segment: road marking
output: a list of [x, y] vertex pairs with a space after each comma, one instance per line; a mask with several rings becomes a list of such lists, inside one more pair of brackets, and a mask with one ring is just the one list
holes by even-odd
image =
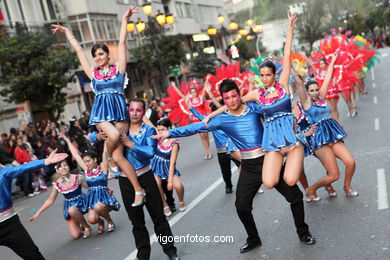
[[386, 182], [385, 170], [383, 168], [381, 169], [377, 169], [377, 177], [378, 197], [378, 209], [380, 210], [389, 208], [388, 201], [387, 189]]
[[388, 57], [388, 53], [382, 53], [382, 55], [380, 56], [384, 57]]
[[372, 80], [375, 81], [374, 69], [371, 70]]
[[[174, 225], [182, 218], [187, 214], [198, 204], [206, 197], [219, 185], [223, 182], [223, 178], [221, 177], [218, 179], [203, 192], [197, 197], [187, 206], [186, 205], [186, 209], [184, 212], [180, 212], [170, 219], [169, 222], [171, 229], [173, 225]], [[127, 256], [124, 260], [132, 260], [136, 258], [137, 250], [135, 250]], [[157, 239], [155, 232], [149, 239], [150, 239], [150, 243], [151, 245], [155, 243]], [[232, 173], [236, 171], [238, 169], [237, 166], [235, 166], [231, 168], [232, 172]]]
[[380, 128], [380, 123], [379, 118], [375, 118], [374, 125], [375, 123], [375, 130], [379, 130]]
[[374, 96], [373, 99], [374, 104], [377, 104], [378, 101], [376, 96]]
[[372, 88], [376, 88], [376, 86], [375, 81], [374, 83], [373, 81]]

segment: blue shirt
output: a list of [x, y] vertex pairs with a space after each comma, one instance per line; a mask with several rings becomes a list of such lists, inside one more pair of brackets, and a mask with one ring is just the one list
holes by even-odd
[[[228, 136], [221, 130], [215, 130], [217, 131], [212, 131], [212, 132], [217, 150], [219, 150], [225, 148], [225, 151], [223, 152], [226, 152], [226, 149], [228, 141]], [[194, 116], [200, 120], [202, 120], [206, 117], [205, 116], [199, 113], [196, 109], [192, 108], [190, 110], [194, 115]]]
[[260, 115], [264, 113], [260, 105], [253, 102], [249, 102], [243, 105], [245, 105], [243, 112], [239, 115], [230, 114], [226, 111], [210, 120], [207, 129], [205, 123], [198, 123], [174, 129], [169, 130], [170, 135], [172, 138], [188, 136], [198, 133], [218, 130], [222, 130], [233, 142], [241, 152], [261, 148], [263, 133], [263, 126], [260, 119]]
[[11, 193], [11, 187], [12, 179], [16, 178], [26, 173], [36, 170], [45, 166], [44, 159], [40, 160], [32, 161], [31, 162], [21, 165], [14, 167], [8, 167], [0, 168], [0, 220], [1, 218], [1, 214], [11, 209], [13, 205]]
[[128, 148], [130, 147], [125, 147], [124, 151], [124, 155], [129, 162], [131, 163], [135, 170], [139, 170], [145, 167], [150, 165], [150, 161], [153, 157], [156, 151], [157, 145], [157, 140], [150, 137], [157, 134], [154, 128], [149, 126], [143, 123], [142, 125], [134, 135], [132, 136], [129, 130], [128, 136], [131, 141], [135, 143], [133, 149]]

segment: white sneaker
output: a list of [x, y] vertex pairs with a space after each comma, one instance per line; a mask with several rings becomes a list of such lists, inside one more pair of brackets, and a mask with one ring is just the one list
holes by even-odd
[[35, 194], [33, 193], [31, 193], [26, 196], [29, 198], [31, 198], [35, 196]]
[[40, 191], [36, 191], [35, 190], [34, 195], [39, 195], [40, 193]]

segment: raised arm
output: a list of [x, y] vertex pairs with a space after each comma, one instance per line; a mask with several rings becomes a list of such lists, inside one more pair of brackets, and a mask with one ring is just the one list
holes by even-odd
[[34, 215], [30, 218], [29, 219], [30, 222], [34, 222], [40, 215], [42, 213], [51, 206], [53, 205], [57, 197], [58, 193], [57, 189], [53, 186], [52, 191], [49, 197], [39, 209]]
[[306, 111], [307, 110], [310, 108], [310, 100], [309, 100], [307, 92], [304, 86], [302, 78], [300, 76], [296, 70], [292, 67], [291, 69], [292, 69], [293, 76], [296, 83], [300, 100], [300, 101]]
[[69, 30], [69, 29], [65, 27], [58, 24], [54, 25], [52, 25], [52, 32], [55, 33], [58, 31], [64, 33], [66, 36], [72, 48], [76, 53], [78, 57], [80, 63], [85, 73], [89, 78], [90, 79], [92, 79], [93, 75], [93, 67], [89, 62], [84, 52], [75, 37]]
[[325, 99], [328, 89], [329, 84], [332, 78], [333, 73], [334, 65], [337, 59], [339, 52], [339, 48], [333, 55], [332, 60], [329, 66], [328, 67], [325, 78], [320, 90], [320, 97], [324, 99]]
[[70, 151], [72, 155], [76, 160], [76, 161], [83, 171], [86, 171], [87, 167], [80, 155], [78, 151], [71, 142], [69, 138], [68, 137], [64, 135], [60, 135], [60, 138], [63, 138], [67, 144]]
[[288, 85], [290, 76], [291, 61], [290, 60], [292, 45], [293, 33], [297, 19], [296, 15], [289, 12], [288, 13], [288, 18], [289, 22], [288, 27], [284, 49], [283, 66], [283, 70], [280, 77], [279, 81], [287, 94], [291, 94], [290, 93]]
[[214, 105], [218, 108], [220, 108], [222, 106], [218, 101], [213, 94], [211, 90], [211, 87], [209, 83], [209, 77], [210, 79], [209, 75], [206, 79], [204, 86], [204, 90], [208, 95], [211, 99]]
[[169, 173], [168, 180], [168, 184], [167, 189], [171, 191], [173, 188], [173, 178], [176, 166], [177, 157], [178, 157], [179, 148], [179, 144], [175, 143], [177, 144], [174, 144], [170, 158]]
[[126, 12], [123, 16], [121, 24], [121, 27], [120, 31], [118, 49], [117, 62], [120, 74], [125, 74], [126, 70], [127, 60], [126, 40], [127, 36], [127, 28], [126, 30], [128, 19], [135, 13], [139, 13], [137, 7], [131, 6]]
[[171, 81], [171, 85], [178, 94], [184, 99], [185, 99], [185, 97], [183, 93], [181, 91], [176, 85], [174, 81]]
[[318, 74], [317, 69], [313, 64], [309, 58], [307, 57], [305, 53], [301, 53], [303, 57], [306, 61], [310, 67], [313, 71], [313, 72], [316, 76]]

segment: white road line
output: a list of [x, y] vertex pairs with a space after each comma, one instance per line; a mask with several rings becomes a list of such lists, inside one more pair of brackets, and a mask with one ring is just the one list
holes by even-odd
[[382, 53], [382, 55], [380, 56], [384, 57], [388, 57], [388, 53]]
[[389, 208], [387, 191], [386, 178], [385, 174], [385, 170], [383, 168], [381, 169], [377, 169], [377, 177], [378, 203], [378, 209], [380, 210]]
[[376, 88], [376, 85], [374, 81], [372, 84], [372, 88]]
[[379, 118], [375, 118], [374, 122], [375, 128], [375, 130], [379, 130], [380, 128], [380, 123]]
[[374, 69], [372, 69], [371, 72], [372, 80], [375, 81]]
[[373, 99], [374, 104], [377, 104], [378, 101], [376, 96], [374, 96]]
[[[173, 217], [169, 222], [171, 228], [174, 225], [182, 218], [187, 214], [198, 204], [206, 197], [219, 185], [223, 182], [223, 178], [221, 177], [217, 180], [211, 185], [203, 192], [197, 197], [187, 206], [186, 205], [186, 209], [184, 212], [180, 212]], [[135, 250], [127, 256], [124, 260], [132, 260], [136, 258], [137, 250]], [[155, 243], [157, 239], [155, 232], [149, 239], [150, 239], [150, 243], [151, 245]], [[233, 173], [234, 172], [238, 169], [236, 165], [231, 169]]]

